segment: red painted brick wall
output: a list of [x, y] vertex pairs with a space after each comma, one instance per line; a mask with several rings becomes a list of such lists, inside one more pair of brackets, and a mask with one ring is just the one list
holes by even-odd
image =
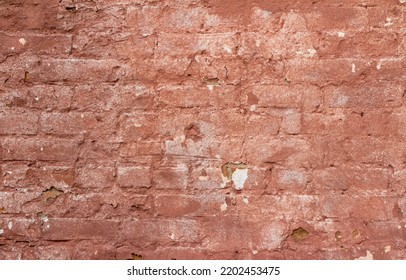
[[405, 108], [406, 64], [406, 4], [404, 0], [300, 0], [294, 1], [266, 0], [166, 0], [0, 0], [0, 259], [196, 259], [353, 259], [357, 258], [406, 259], [406, 112]]

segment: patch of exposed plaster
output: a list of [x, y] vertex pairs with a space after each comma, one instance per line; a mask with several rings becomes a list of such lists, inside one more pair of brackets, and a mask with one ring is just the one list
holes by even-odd
[[247, 204], [249, 204], [249, 197], [248, 196], [244, 196], [243, 198], [243, 202]]
[[385, 253], [387, 253], [391, 251], [391, 247], [389, 244], [387, 247], [386, 245], [384, 249]]
[[382, 63], [383, 62], [382, 59], [380, 59], [377, 64], [376, 69], [379, 70], [381, 69]]
[[10, 231], [13, 227], [13, 222], [11, 221], [10, 220], [7, 226]]
[[393, 19], [389, 17], [387, 18], [386, 19], [384, 25], [386, 27], [390, 26], [394, 24], [392, 20], [393, 20]]
[[229, 162], [221, 166], [223, 184], [222, 182], [221, 187], [223, 188], [225, 187], [227, 183], [232, 181], [236, 190], [240, 190], [243, 188], [244, 184], [248, 177], [248, 169], [246, 164], [240, 162], [238, 163]]
[[368, 249], [366, 252], [366, 256], [362, 256], [358, 258], [355, 258], [355, 260], [373, 260], [373, 255]]
[[0, 234], [1, 236], [4, 232], [4, 230], [0, 228]]
[[345, 32], [341, 32], [341, 31], [337, 33], [338, 37], [342, 38], [345, 37]]
[[170, 237], [173, 241], [175, 238], [175, 234], [173, 232], [170, 236]]
[[208, 176], [200, 176], [198, 177], [199, 181], [208, 181]]
[[355, 73], [356, 71], [356, 67], [354, 63], [351, 64], [351, 69], [352, 73]]
[[226, 202], [225, 201], [222, 205], [221, 203], [220, 209], [222, 212], [226, 211], [228, 206]]
[[21, 45], [25, 45], [26, 44], [26, 40], [24, 38], [20, 38], [19, 41], [19, 42]]

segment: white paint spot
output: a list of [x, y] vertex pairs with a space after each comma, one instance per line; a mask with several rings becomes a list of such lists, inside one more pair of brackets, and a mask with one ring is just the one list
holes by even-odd
[[243, 202], [247, 204], [249, 204], [249, 197], [244, 196], [243, 198]]
[[25, 45], [26, 44], [26, 40], [24, 38], [20, 38], [19, 41], [19, 42], [21, 45]]
[[253, 112], [254, 111], [256, 110], [256, 105], [251, 105], [249, 109], [249, 111]]
[[314, 57], [317, 52], [315, 49], [307, 49], [307, 54], [305, 54], [305, 57]]
[[49, 221], [48, 217], [45, 215], [40, 215], [39, 217], [41, 221], [45, 223]]
[[213, 90], [214, 86], [215, 85], [207, 85], [208, 88], [211, 92]]
[[357, 72], [356, 71], [356, 67], [354, 63], [353, 62], [351, 66], [352, 72], [353, 73]]
[[391, 247], [389, 244], [387, 247], [386, 245], [384, 249], [385, 253], [387, 253], [391, 251]]
[[37, 96], [34, 97], [35, 101], [39, 101], [39, 97]]
[[231, 54], [232, 52], [231, 48], [228, 46], [223, 46], [223, 48], [227, 53]]
[[393, 21], [393, 19], [389, 17], [387, 18], [386, 19], [386, 20], [384, 24], [385, 28], [386, 27], [393, 25], [392, 19]]
[[12, 221], [10, 221], [7, 226], [10, 231], [13, 227], [13, 225]]
[[84, 118], [84, 114], [82, 112], [81, 115], [80, 115], [82, 119]]
[[355, 258], [355, 260], [373, 260], [373, 254], [368, 250], [365, 252], [367, 253], [365, 257], [362, 257], [362, 256], [358, 258]]
[[208, 181], [208, 176], [200, 176], [197, 178], [201, 181]]
[[257, 250], [253, 250], [252, 252], [255, 256], [258, 252]]
[[382, 60], [380, 59], [377, 64], [376, 69], [380, 70], [382, 65]]
[[233, 172], [232, 176], [232, 180], [234, 184], [236, 190], [240, 190], [242, 189], [245, 182], [248, 177], [248, 169], [237, 169]]
[[39, 148], [41, 149], [39, 150], [44, 151], [44, 148], [42, 147]]
[[338, 34], [338, 37], [342, 38], [345, 37], [345, 32], [340, 32], [342, 31], [338, 32], [337, 36]]
[[133, 126], [137, 128], [142, 127], [142, 124], [136, 123], [132, 124], [135, 125]]
[[227, 203], [225, 201], [222, 205], [221, 203], [220, 209], [222, 212], [226, 211], [228, 206], [227, 207]]
[[15, 47], [11, 47], [11, 50], [15, 50]]
[[170, 237], [173, 241], [175, 238], [175, 234], [173, 232], [170, 236]]
[[401, 225], [398, 225], [398, 229], [401, 229], [402, 228]]
[[4, 230], [0, 228], [0, 234], [1, 236], [4, 232]]

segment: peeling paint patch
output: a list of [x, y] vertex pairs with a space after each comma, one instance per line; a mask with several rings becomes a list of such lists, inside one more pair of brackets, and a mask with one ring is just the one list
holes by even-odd
[[243, 198], [243, 202], [247, 204], [249, 204], [249, 197], [248, 196], [244, 196]]
[[387, 253], [391, 251], [391, 247], [389, 244], [387, 247], [386, 245], [384, 249], [385, 253]]
[[362, 257], [364, 256], [358, 257], [360, 258], [355, 258], [355, 260], [373, 260], [373, 255], [368, 249], [366, 252], [366, 256]]
[[198, 177], [199, 181], [208, 181], [208, 176], [200, 176]]
[[338, 34], [338, 37], [342, 38], [345, 37], [345, 32], [340, 32], [342, 31], [338, 32], [337, 36]]
[[351, 69], [352, 73], [355, 73], [356, 71], [356, 67], [354, 63], [351, 64]]
[[386, 27], [390, 26], [394, 24], [392, 20], [393, 20], [393, 19], [389, 17], [387, 18], [386, 19], [384, 25]]
[[220, 86], [220, 84], [219, 79], [215, 78], [209, 78], [205, 77], [204, 80], [203, 80], [206, 85], [211, 92], [213, 90], [215, 86]]
[[0, 228], [0, 234], [1, 236], [4, 232], [4, 230]]
[[383, 62], [382, 59], [380, 59], [377, 64], [376, 69], [379, 70], [381, 69], [382, 63]]
[[21, 45], [25, 45], [26, 44], [26, 40], [24, 38], [20, 38], [19, 41], [19, 42]]
[[221, 187], [225, 187], [227, 183], [232, 181], [236, 190], [240, 190], [243, 188], [244, 184], [248, 177], [248, 169], [246, 164], [244, 163], [239, 162], [235, 163], [231, 162], [229, 162], [221, 166], [223, 184], [222, 182]]
[[11, 221], [10, 220], [7, 226], [10, 231], [13, 227], [13, 222]]

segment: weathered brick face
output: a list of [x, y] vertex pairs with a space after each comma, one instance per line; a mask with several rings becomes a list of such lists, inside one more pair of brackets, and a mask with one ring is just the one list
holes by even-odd
[[100, 0], [96, 1], [0, 0], [0, 259], [354, 259], [358, 258], [406, 259], [406, 71], [406, 2], [397, 0], [344, 0], [334, 1], [230, 0]]

